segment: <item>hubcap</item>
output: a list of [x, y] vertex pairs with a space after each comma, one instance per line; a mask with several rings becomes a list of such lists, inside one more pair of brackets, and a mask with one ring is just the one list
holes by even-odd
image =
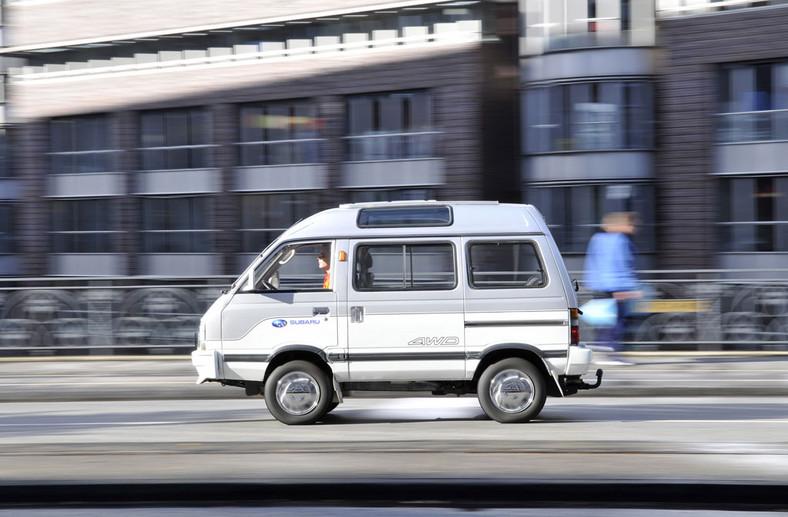
[[277, 384], [276, 395], [280, 407], [289, 414], [298, 416], [307, 414], [313, 410], [317, 406], [320, 399], [320, 388], [318, 382], [309, 374], [302, 372], [291, 372], [282, 377]]
[[509, 369], [498, 373], [492, 380], [490, 384], [489, 392], [491, 400], [496, 407], [500, 410], [507, 413], [518, 413], [523, 411], [531, 405], [534, 399], [535, 391], [533, 382], [529, 376], [519, 370]]

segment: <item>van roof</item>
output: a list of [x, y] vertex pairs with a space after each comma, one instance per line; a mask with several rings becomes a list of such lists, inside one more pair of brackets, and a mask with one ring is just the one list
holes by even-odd
[[531, 205], [499, 203], [494, 201], [399, 201], [344, 204], [336, 208], [320, 212], [297, 223], [283, 233], [279, 240], [340, 238], [417, 236], [444, 235], [523, 234], [541, 234], [546, 232], [543, 219], [538, 210]]

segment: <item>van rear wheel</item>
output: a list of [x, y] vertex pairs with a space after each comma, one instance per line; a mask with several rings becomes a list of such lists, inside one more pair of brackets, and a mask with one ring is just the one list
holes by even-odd
[[489, 417], [501, 423], [515, 423], [526, 422], [537, 416], [543, 408], [546, 398], [546, 387], [544, 377], [534, 365], [525, 359], [517, 358], [508, 358], [492, 364], [486, 368], [480, 377], [477, 386], [478, 399], [482, 408]]
[[306, 361], [296, 360], [284, 364], [276, 368], [271, 374], [265, 384], [264, 395], [266, 404], [271, 414], [279, 421], [289, 425], [300, 425], [314, 423], [325, 415], [328, 411], [333, 398], [333, 388], [328, 376], [316, 365]]

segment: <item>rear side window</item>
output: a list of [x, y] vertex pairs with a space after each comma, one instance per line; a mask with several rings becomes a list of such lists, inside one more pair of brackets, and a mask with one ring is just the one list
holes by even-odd
[[353, 283], [355, 290], [360, 291], [444, 290], [453, 289], [457, 283], [453, 245], [449, 243], [439, 244], [406, 244], [360, 245], [356, 248]]
[[543, 287], [546, 283], [546, 275], [535, 245], [528, 241], [501, 241], [497, 242], [470, 243], [468, 250], [469, 278], [471, 287], [480, 289], [489, 288], [522, 288]]

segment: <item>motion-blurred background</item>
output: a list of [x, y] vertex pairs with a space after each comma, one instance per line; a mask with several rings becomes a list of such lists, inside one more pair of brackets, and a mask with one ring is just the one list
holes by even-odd
[[[244, 266], [285, 228], [311, 213], [346, 202], [413, 199], [480, 199], [533, 203], [543, 212], [574, 275], [580, 281], [585, 248], [605, 212], [637, 211], [642, 223], [636, 237], [642, 279], [654, 292], [627, 335], [630, 350], [788, 350], [788, 69], [788, 3], [778, 0], [666, 0], [374, 1], [127, 0], [3, 0], [0, 93], [0, 355], [180, 353], [191, 349], [199, 315]], [[581, 301], [591, 295], [581, 286]]]

